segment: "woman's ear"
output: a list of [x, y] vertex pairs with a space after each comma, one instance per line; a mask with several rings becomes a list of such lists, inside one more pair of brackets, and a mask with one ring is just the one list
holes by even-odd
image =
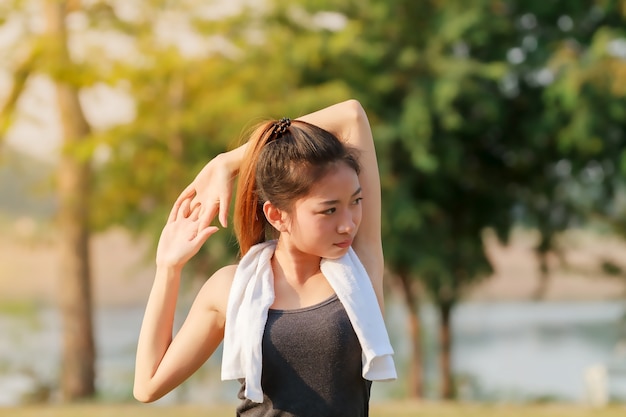
[[285, 212], [279, 209], [270, 202], [266, 201], [263, 205], [263, 211], [268, 222], [279, 232], [283, 232], [287, 231], [287, 217]]

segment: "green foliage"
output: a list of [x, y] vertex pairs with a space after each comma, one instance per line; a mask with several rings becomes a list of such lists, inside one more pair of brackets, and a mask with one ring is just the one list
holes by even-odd
[[[230, 147], [242, 133], [242, 128], [263, 117], [294, 116], [355, 94], [366, 106], [377, 135], [386, 197], [386, 233], [390, 259], [403, 252], [399, 231], [410, 235], [417, 244], [428, 236], [440, 235], [444, 242], [468, 234], [479, 248], [481, 229], [495, 226], [505, 237], [513, 202], [531, 211], [548, 192], [563, 188], [563, 178], [550, 172], [559, 161], [566, 161], [572, 166], [565, 182], [577, 180], [591, 161], [612, 166], [617, 171], [624, 165], [622, 127], [625, 65], [618, 49], [624, 33], [620, 2], [475, 1], [419, 2], [401, 0], [269, 2], [266, 7], [244, 6], [237, 12], [219, 16], [201, 11], [205, 3], [197, 1], [175, 3], [156, 0], [137, 4], [132, 18], [120, 13], [113, 2], [90, 2], [79, 12], [89, 24], [69, 35], [95, 34], [115, 40], [117, 35], [135, 53], [131, 57], [106, 53], [102, 45], [85, 51], [72, 67], [60, 66], [53, 53], [44, 53], [37, 68], [82, 88], [103, 82], [133, 98], [136, 117], [129, 123], [94, 133], [91, 143], [72, 151], [85, 157], [104, 147], [111, 155], [100, 167], [96, 202], [104, 209], [94, 215], [98, 228], [120, 222], [141, 230], [155, 211], [161, 217], [178, 192], [210, 157]], [[156, 22], [171, 14], [179, 17], [183, 28], [207, 40], [202, 53], [188, 54], [174, 42], [165, 42]], [[45, 40], [32, 35], [32, 50], [55, 51]]]
[[[103, 151], [108, 157], [98, 161], [93, 188], [92, 226], [98, 230], [117, 223], [157, 238], [170, 207], [180, 191], [210, 158], [234, 145], [253, 123], [268, 117], [297, 116], [349, 97], [357, 97], [367, 110], [375, 135], [382, 177], [384, 209], [383, 231], [386, 262], [391, 272], [410, 272], [439, 304], [453, 305], [467, 288], [492, 272], [483, 247], [482, 233], [491, 228], [503, 242], [514, 224], [524, 223], [541, 231], [538, 253], [557, 250], [555, 237], [566, 228], [600, 218], [623, 232], [626, 228], [624, 203], [626, 88], [626, 49], [623, 1], [515, 0], [440, 1], [390, 0], [293, 1], [276, 0], [217, 15], [206, 10], [212, 6], [199, 0], [176, 2], [155, 0], [137, 3], [130, 17], [116, 9], [117, 2], [90, 2], [82, 12], [88, 27], [69, 34], [76, 37], [99, 34], [132, 52], [115, 54], [101, 43], [85, 50], [71, 67], [60, 65], [49, 42], [31, 33], [22, 39], [33, 59], [15, 60], [29, 64], [13, 78], [21, 83], [33, 71], [52, 75], [84, 89], [102, 83], [132, 99], [135, 117], [127, 123], [94, 131], [89, 142], [68, 151], [84, 159]], [[196, 267], [207, 271], [237, 251], [230, 233], [220, 233], [210, 240]], [[164, 40], [163, 24], [175, 25], [169, 35], [178, 30], [191, 33], [188, 43], [201, 42], [193, 54], [173, 39]], [[4, 116], [0, 120], [0, 131], [14, 119]], [[17, 55], [6, 53], [9, 63]]]
[[[122, 224], [132, 230], [152, 233], [156, 240], [172, 203], [203, 165], [214, 156], [237, 144], [247, 129], [265, 118], [287, 116], [296, 117], [348, 96], [348, 91], [343, 83], [334, 79], [312, 85], [302, 81], [302, 73], [323, 64], [328, 48], [337, 54], [350, 46], [346, 42], [332, 37], [319, 37], [302, 27], [283, 24], [283, 14], [257, 14], [245, 9], [239, 14], [217, 20], [185, 10], [185, 5], [160, 4], [159, 13], [181, 13], [186, 23], [205, 38], [221, 44], [222, 48], [196, 56], [185, 55], [176, 47], [161, 45], [154, 31], [149, 30], [149, 19], [154, 18], [154, 10], [145, 12], [141, 21], [133, 22], [134, 29], [125, 29], [134, 36], [130, 39], [143, 58], [139, 61], [119, 62], [107, 66], [111, 69], [106, 81], [133, 99], [135, 104], [135, 119], [130, 123], [112, 128], [94, 135], [94, 145], [107, 150], [109, 157], [99, 168], [96, 183], [93, 219], [95, 227], [102, 228], [112, 224]], [[211, 238], [203, 250], [203, 255], [194, 258], [196, 269], [206, 272], [234, 256], [236, 245], [231, 233], [220, 233]], [[290, 42], [297, 37], [303, 48], [290, 48]], [[251, 35], [263, 37], [266, 41], [254, 42]]]
[[590, 216], [614, 217], [621, 212], [615, 202], [623, 181], [617, 172], [624, 166], [623, 92], [623, 57], [619, 56], [623, 33], [623, 17], [618, 3], [604, 2], [591, 3], [530, 1], [424, 2], [371, 0], [358, 7], [344, 9], [350, 20], [346, 27], [357, 27], [348, 52], [332, 68], [353, 90], [368, 110], [377, 137], [383, 178], [385, 255], [391, 270], [413, 271], [437, 301], [454, 303], [468, 286], [491, 271], [483, 249], [482, 232], [491, 227], [504, 242], [512, 226], [520, 222], [537, 227], [544, 237], [544, 250], [554, 250], [553, 236], [569, 226], [582, 223]]
[[[353, 88], [370, 113], [377, 140], [383, 178], [385, 255], [391, 270], [410, 271], [421, 280], [434, 298], [444, 303], [454, 303], [467, 285], [491, 271], [483, 250], [481, 235], [483, 228], [492, 227], [505, 231], [509, 225], [507, 210], [511, 203], [502, 193], [506, 179], [499, 173], [505, 166], [490, 148], [497, 138], [489, 139], [486, 134], [502, 115], [502, 103], [497, 84], [507, 71], [507, 63], [473, 55], [476, 49], [493, 47], [488, 42], [490, 33], [501, 31], [508, 16], [493, 14], [489, 2], [475, 2], [471, 8], [465, 2], [422, 2], [398, 1], [388, 2], [370, 1], [367, 6], [357, 10], [352, 18], [361, 23], [362, 30], [346, 57], [341, 75]], [[366, 69], [370, 76], [362, 77], [358, 69]], [[374, 60], [370, 46], [379, 54]]]

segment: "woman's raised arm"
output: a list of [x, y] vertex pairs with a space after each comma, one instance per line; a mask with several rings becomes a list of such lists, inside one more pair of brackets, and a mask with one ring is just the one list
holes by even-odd
[[383, 281], [384, 263], [381, 236], [381, 197], [379, 171], [372, 133], [366, 113], [358, 101], [354, 100], [348, 100], [299, 118], [299, 119], [318, 126], [332, 133], [349, 146], [357, 150], [361, 171], [359, 178], [362, 190], [363, 200], [362, 220], [356, 237], [352, 246], [359, 256], [372, 280], [382, 310], [383, 303]]
[[150, 402], [158, 399], [177, 386], [199, 368], [214, 351], [223, 338], [223, 333], [227, 298], [234, 269], [229, 267], [223, 268], [207, 281], [195, 300], [183, 325], [174, 338], [172, 336], [174, 319], [182, 270], [184, 265], [199, 249], [209, 236], [217, 231], [216, 227], [198, 228], [199, 208], [189, 210], [190, 199], [186, 198], [179, 204], [175, 204], [161, 235], [157, 252], [155, 277], [144, 315], [138, 342], [136, 357], [134, 387], [134, 395], [139, 401]]
[[[382, 308], [382, 281], [384, 265], [381, 237], [381, 202], [379, 173], [372, 134], [367, 115], [357, 100], [347, 100], [301, 117], [299, 119], [318, 126], [332, 133], [359, 153], [358, 157], [362, 169], [359, 177], [363, 193], [363, 216], [359, 231], [354, 241], [353, 246], [371, 277]], [[219, 155], [207, 164], [180, 196], [179, 201], [185, 198], [193, 198], [193, 206], [202, 205], [201, 226], [206, 227], [218, 213], [221, 225], [226, 227], [230, 198], [232, 194], [233, 180], [237, 173], [246, 148], [245, 144], [236, 149]]]

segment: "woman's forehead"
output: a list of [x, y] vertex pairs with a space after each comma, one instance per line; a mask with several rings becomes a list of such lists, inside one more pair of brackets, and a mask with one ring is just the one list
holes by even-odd
[[330, 171], [312, 186], [310, 191], [305, 198], [314, 199], [344, 199], [353, 195], [360, 191], [360, 184], [358, 176], [354, 170], [344, 165]]

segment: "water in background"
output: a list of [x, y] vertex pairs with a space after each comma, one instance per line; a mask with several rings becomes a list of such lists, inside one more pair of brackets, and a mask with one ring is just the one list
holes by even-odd
[[[543, 400], [582, 402], [586, 397], [585, 373], [593, 365], [602, 365], [608, 372], [608, 392], [613, 399], [626, 400], [626, 304], [615, 302], [551, 303], [521, 303], [462, 303], [455, 311], [453, 319], [453, 364], [461, 399], [476, 401], [508, 401], [519, 402]], [[60, 342], [60, 320], [55, 310], [43, 309], [30, 316], [0, 316], [0, 406], [20, 403], [25, 395], [34, 391], [55, 394], [54, 384], [59, 374]], [[135, 347], [143, 312], [141, 308], [110, 308], [98, 310], [95, 319], [98, 355], [97, 384], [100, 395], [106, 400], [121, 401], [131, 400]], [[161, 400], [161, 403], [184, 402], [232, 402], [236, 400], [237, 382], [220, 382], [221, 352], [218, 351], [201, 370], [182, 386]], [[421, 311], [424, 326], [425, 362], [428, 395], [435, 398], [438, 379], [436, 349], [437, 318], [433, 307], [427, 306]], [[409, 348], [404, 334], [406, 318], [400, 305], [391, 305], [386, 317], [400, 375], [404, 376]], [[374, 384], [373, 401], [403, 395], [404, 385], [402, 379], [396, 382]]]
[[[455, 310], [453, 318], [453, 366], [461, 399], [482, 401], [505, 401], [520, 402], [550, 400], [578, 402], [586, 401], [587, 391], [585, 375], [591, 367], [601, 365], [607, 369], [608, 393], [612, 399], [626, 400], [626, 303], [586, 302], [582, 303], [550, 302], [520, 302], [516, 303], [463, 303]], [[422, 318], [426, 331], [426, 372], [430, 381], [438, 382], [436, 327], [438, 319], [432, 306], [422, 309]], [[398, 335], [399, 357], [406, 357], [405, 353], [409, 347]], [[430, 393], [436, 392], [436, 386], [431, 388]]]

